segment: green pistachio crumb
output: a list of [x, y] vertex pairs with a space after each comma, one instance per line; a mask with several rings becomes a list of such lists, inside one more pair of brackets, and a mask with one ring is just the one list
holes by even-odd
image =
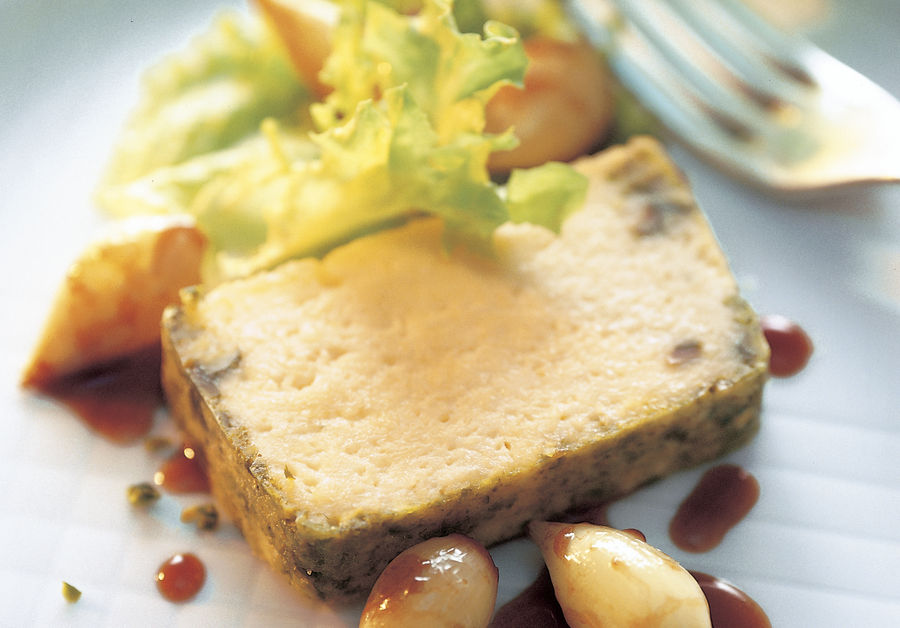
[[146, 482], [142, 482], [128, 487], [127, 492], [128, 501], [133, 505], [140, 506], [150, 505], [159, 499], [160, 495], [158, 489], [151, 484]]
[[219, 516], [215, 505], [211, 504], [203, 504], [195, 506], [189, 507], [182, 510], [180, 518], [183, 523], [193, 523], [201, 530], [211, 530], [217, 527]]
[[78, 602], [82, 594], [80, 590], [67, 582], [63, 581], [62, 584], [62, 594], [65, 600], [70, 603], [74, 603]]
[[147, 451], [153, 453], [159, 453], [173, 448], [174, 444], [169, 438], [161, 436], [153, 436], [151, 437], [147, 437], [144, 441], [144, 446]]

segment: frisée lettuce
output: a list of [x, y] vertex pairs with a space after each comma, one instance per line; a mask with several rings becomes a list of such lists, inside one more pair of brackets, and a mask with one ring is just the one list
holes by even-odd
[[[228, 63], [210, 64], [208, 76], [190, 81], [190, 92], [199, 85], [239, 79], [245, 85], [268, 85], [269, 80], [290, 81], [280, 89], [302, 113], [291, 115], [268, 97], [284, 98], [268, 90], [256, 109], [258, 132], [238, 135], [230, 131], [231, 123], [210, 123], [203, 114], [213, 114], [218, 105], [190, 99], [184, 90], [145, 91], [144, 99], [163, 99], [142, 108], [198, 107], [190, 114], [211, 137], [208, 150], [179, 150], [164, 163], [144, 157], [136, 144], [119, 153], [120, 162], [97, 194], [102, 205], [115, 214], [189, 212], [210, 238], [210, 255], [204, 274], [209, 281], [248, 274], [293, 257], [319, 255], [348, 240], [425, 213], [443, 218], [448, 243], [464, 242], [475, 249], [490, 250], [493, 231], [506, 221], [528, 221], [556, 230], [566, 214], [582, 204], [587, 180], [566, 165], [552, 164], [513, 174], [504, 186], [491, 181], [486, 165], [489, 153], [516, 146], [512, 132], [495, 135], [484, 133], [484, 105], [502, 84], [521, 84], [527, 61], [515, 29], [496, 22], [485, 22], [482, 34], [459, 32], [448, 0], [427, 0], [418, 15], [401, 15], [379, 2], [355, 0], [342, 3], [340, 18], [333, 34], [333, 49], [320, 78], [333, 89], [324, 101], [309, 105], [296, 95], [308, 93], [295, 76], [260, 77], [250, 80], [227, 69]], [[127, 144], [154, 125], [139, 117], [122, 142]], [[193, 128], [168, 129], [156, 131], [194, 136]], [[278, 64], [258, 68], [265, 73]]]
[[[141, 97], [117, 142], [101, 187], [121, 184], [191, 158], [231, 146], [258, 133], [261, 119], [272, 117], [293, 125], [303, 123], [304, 114], [312, 98], [308, 89], [295, 79], [292, 64], [284, 54], [279, 40], [258, 20], [249, 20], [237, 13], [225, 13], [218, 17], [207, 31], [198, 36], [183, 50], [167, 56], [150, 68], [143, 76]], [[127, 209], [109, 208], [126, 214]]]

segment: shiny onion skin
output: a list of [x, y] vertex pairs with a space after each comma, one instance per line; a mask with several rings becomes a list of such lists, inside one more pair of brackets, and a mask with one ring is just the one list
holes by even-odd
[[386, 567], [374, 585], [363, 610], [359, 624], [360, 628], [392, 627], [397, 628], [429, 626], [434, 627], [485, 628], [489, 623], [495, 606], [498, 581], [498, 571], [486, 549], [474, 540], [458, 534], [429, 539], [402, 552]]
[[696, 580], [674, 560], [659, 550], [643, 541], [635, 534], [598, 525], [534, 522], [529, 527], [529, 534], [540, 548], [551, 577], [556, 596], [568, 624], [573, 628], [612, 626], [654, 626], [662, 628], [712, 628], [707, 600]]

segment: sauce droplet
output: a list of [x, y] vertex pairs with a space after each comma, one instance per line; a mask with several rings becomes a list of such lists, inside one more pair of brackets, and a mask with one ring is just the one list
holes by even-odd
[[713, 628], [771, 628], [771, 623], [762, 608], [751, 598], [745, 593], [730, 583], [726, 581], [701, 572], [691, 571], [691, 575], [696, 579], [708, 601]]
[[788, 318], [780, 315], [766, 315], [759, 320], [765, 337], [771, 349], [769, 364], [770, 373], [776, 377], [787, 377], [797, 374], [806, 366], [813, 352], [813, 345], [811, 340], [804, 330], [797, 324]]
[[197, 556], [191, 553], [181, 553], [173, 556], [162, 564], [159, 568], [156, 577], [157, 587], [163, 597], [172, 602], [181, 602], [189, 600], [197, 594], [203, 586], [206, 578], [206, 570], [204, 565]]
[[727, 532], [739, 522], [752, 508], [759, 496], [759, 483], [750, 473], [738, 466], [725, 464], [711, 468], [702, 477], [696, 486], [680, 505], [669, 526], [669, 533], [672, 540], [680, 549], [692, 552], [702, 552], [710, 550], [719, 544]]
[[38, 384], [38, 389], [62, 403], [82, 419], [92, 430], [116, 444], [130, 444], [145, 436], [152, 426], [156, 409], [162, 405], [163, 399], [159, 376], [162, 349], [157, 345], [112, 363], [49, 382]]
[[491, 628], [568, 628], [563, 612], [557, 600], [548, 569], [544, 568], [535, 581], [526, 589], [515, 598], [504, 605], [497, 611], [490, 625]]
[[204, 493], [210, 490], [208, 477], [205, 466], [205, 460], [201, 450], [191, 445], [185, 444], [167, 460], [163, 464], [161, 468], [154, 475], [154, 483], [172, 493]]

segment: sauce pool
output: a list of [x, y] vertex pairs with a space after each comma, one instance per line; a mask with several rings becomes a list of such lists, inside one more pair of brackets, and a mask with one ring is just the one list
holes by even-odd
[[515, 598], [504, 605], [498, 610], [490, 624], [490, 628], [567, 628], [568, 626], [560, 606], [556, 598], [549, 572], [545, 566], [535, 581], [526, 589]]
[[210, 489], [208, 477], [205, 466], [205, 460], [201, 450], [193, 446], [185, 444], [169, 458], [164, 463], [154, 475], [154, 483], [172, 493], [208, 493]]
[[715, 577], [702, 572], [693, 571], [689, 572], [697, 581], [708, 601], [713, 628], [771, 628], [771, 623], [762, 608], [751, 598], [745, 593], [727, 581]]
[[153, 424], [155, 412], [164, 403], [159, 375], [161, 359], [161, 348], [156, 345], [110, 364], [46, 383], [37, 384], [38, 389], [63, 404], [80, 417], [89, 428], [113, 443], [125, 445], [133, 443], [147, 435]]
[[159, 567], [156, 577], [157, 588], [164, 598], [172, 602], [182, 602], [193, 598], [203, 587], [206, 577], [206, 570], [204, 565], [197, 556], [191, 553], [182, 553], [172, 556]]
[[737, 465], [724, 464], [711, 468], [702, 477], [696, 486], [680, 505], [669, 525], [670, 538], [681, 549], [691, 552], [705, 552], [717, 546], [729, 530], [737, 524], [753, 507], [759, 496], [759, 484], [753, 475]]

